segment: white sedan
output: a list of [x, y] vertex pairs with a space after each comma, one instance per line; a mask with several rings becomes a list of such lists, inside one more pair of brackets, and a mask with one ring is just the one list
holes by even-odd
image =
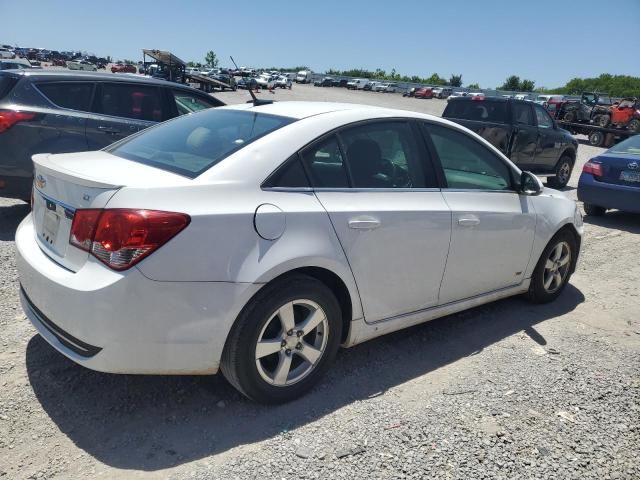
[[426, 114], [353, 105], [312, 102], [283, 102], [268, 104], [244, 104], [206, 110], [160, 124], [94, 153], [36, 154], [32, 212], [15, 233], [23, 310], [40, 334], [61, 353], [83, 366], [103, 372], [145, 374], [214, 374], [220, 370], [239, 391], [258, 402], [284, 402], [307, 392], [329, 367], [340, 345], [349, 347], [381, 335], [508, 296], [524, 294], [534, 302], [550, 302], [561, 294], [576, 266], [583, 232], [582, 219], [574, 203], [559, 192], [544, 188], [536, 176], [520, 170], [488, 142], [459, 125]]

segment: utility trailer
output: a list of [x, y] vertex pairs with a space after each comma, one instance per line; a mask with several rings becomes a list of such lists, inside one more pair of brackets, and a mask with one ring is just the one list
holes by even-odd
[[226, 83], [202, 74], [198, 73], [185, 73], [185, 77], [189, 83], [194, 83], [198, 84], [198, 88], [208, 93], [213, 91], [217, 88], [220, 88], [222, 92], [226, 89], [234, 90], [235, 92], [236, 88]]
[[582, 123], [568, 122], [561, 120], [556, 120], [557, 124], [574, 135], [579, 134], [583, 134], [587, 136], [590, 145], [600, 147], [609, 147], [618, 142], [626, 139], [636, 134], [635, 132], [629, 130], [605, 127], [588, 123]]

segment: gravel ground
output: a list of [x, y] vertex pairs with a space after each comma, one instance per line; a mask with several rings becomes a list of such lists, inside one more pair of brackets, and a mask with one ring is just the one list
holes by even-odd
[[[284, 406], [264, 407], [245, 401], [220, 377], [167, 377], [106, 375], [78, 367], [47, 345], [25, 319], [18, 304], [13, 239], [16, 226], [28, 212], [26, 204], [0, 198], [0, 474], [0, 478], [124, 478], [219, 479], [315, 478], [562, 479], [640, 479], [640, 314], [638, 246], [639, 217], [611, 211], [604, 219], [585, 218], [586, 236], [578, 270], [561, 298], [551, 305], [533, 306], [516, 297], [399, 332], [341, 352], [327, 379], [305, 398]], [[308, 99], [367, 103], [441, 114], [443, 101], [404, 99], [397, 95], [295, 85], [292, 91], [277, 91], [274, 99]], [[601, 149], [582, 144], [576, 169]], [[217, 94], [228, 103], [245, 102], [247, 92]], [[566, 192], [575, 199], [576, 173]]]

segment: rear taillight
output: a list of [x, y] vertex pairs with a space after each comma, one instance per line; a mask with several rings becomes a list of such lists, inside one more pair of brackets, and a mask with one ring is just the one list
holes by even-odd
[[603, 175], [603, 168], [602, 164], [590, 161], [586, 163], [585, 163], [583, 167], [583, 173], [587, 173], [598, 177], [602, 177]]
[[162, 246], [187, 226], [191, 220], [187, 214], [160, 211], [136, 209], [80, 209], [75, 212], [70, 234], [69, 243], [90, 253], [106, 265], [115, 270], [125, 270], [131, 267]]
[[17, 123], [25, 121], [30, 121], [36, 119], [37, 114], [28, 112], [24, 112], [9, 110], [0, 110], [0, 133], [1, 133], [9, 129]]

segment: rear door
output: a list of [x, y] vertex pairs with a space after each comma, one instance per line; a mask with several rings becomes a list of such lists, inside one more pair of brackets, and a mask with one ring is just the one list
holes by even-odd
[[449, 246], [451, 226], [451, 213], [437, 185], [433, 169], [421, 136], [409, 120], [386, 120], [369, 122], [347, 128], [313, 145], [302, 152], [303, 162], [310, 175], [317, 197], [327, 211], [354, 274], [360, 295], [366, 322], [374, 322], [437, 305], [438, 294]]
[[86, 133], [89, 150], [99, 150], [112, 143], [166, 119], [166, 103], [162, 88], [154, 85], [146, 85], [141, 83], [109, 82], [100, 82], [98, 84], [91, 114], [87, 121]]
[[534, 119], [534, 114], [532, 106], [529, 102], [519, 101], [512, 101], [511, 108], [513, 131], [510, 148], [510, 154], [509, 158], [522, 169], [530, 169], [534, 167], [535, 156], [538, 145], [538, 129]]

